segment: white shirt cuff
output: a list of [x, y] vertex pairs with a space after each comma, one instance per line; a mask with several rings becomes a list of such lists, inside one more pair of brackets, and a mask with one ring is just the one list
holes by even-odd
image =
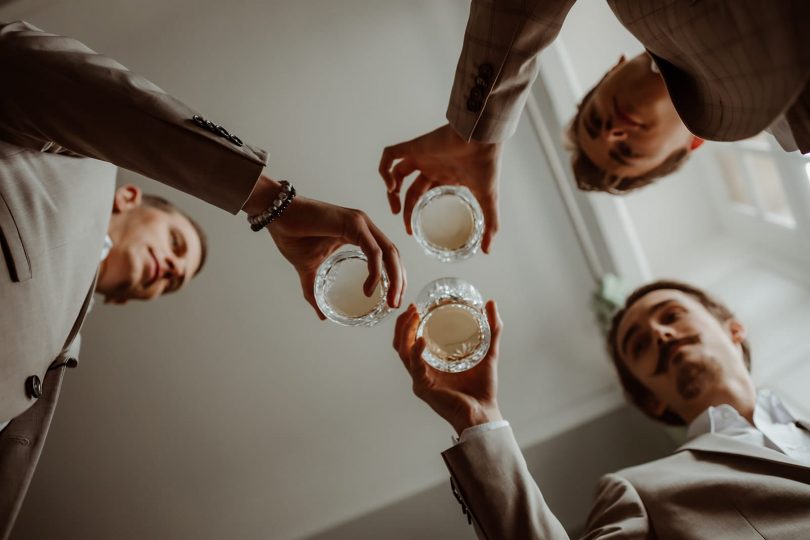
[[456, 444], [469, 440], [483, 433], [508, 426], [511, 424], [506, 420], [498, 420], [469, 427], [464, 430], [458, 438], [453, 437], [453, 443]]

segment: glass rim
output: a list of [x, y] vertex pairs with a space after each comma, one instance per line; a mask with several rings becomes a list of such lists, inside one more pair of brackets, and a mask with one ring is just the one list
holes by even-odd
[[420, 319], [416, 334], [417, 338], [423, 337], [426, 324], [439, 307], [454, 306], [465, 310], [474, 317], [482, 335], [480, 343], [472, 353], [462, 360], [456, 361], [450, 361], [439, 358], [426, 346], [423, 352], [423, 359], [432, 367], [440, 371], [451, 373], [457, 373], [469, 370], [481, 362], [488, 352], [491, 344], [491, 330], [486, 315], [482, 310], [459, 301], [452, 300], [447, 302], [435, 304]]
[[[433, 187], [423, 194], [416, 203], [411, 218], [411, 228], [413, 232], [413, 236], [426, 253], [444, 262], [454, 262], [468, 259], [477, 253], [480, 248], [483, 237], [484, 223], [483, 212], [479, 203], [470, 190], [466, 186], [448, 185]], [[470, 210], [473, 222], [473, 232], [465, 244], [455, 250], [448, 250], [429, 241], [423, 233], [421, 222], [421, 214], [429, 203], [442, 196], [455, 196], [462, 200]]]
[[382, 271], [380, 282], [382, 292], [380, 301], [371, 311], [360, 317], [350, 317], [333, 308], [326, 298], [330, 273], [341, 263], [347, 260], [356, 259], [367, 262], [367, 257], [360, 249], [352, 248], [347, 249], [341, 248], [324, 260], [318, 268], [315, 279], [314, 292], [316, 303], [323, 314], [331, 321], [344, 326], [357, 327], [370, 327], [376, 325], [388, 316], [393, 310], [387, 303], [387, 294], [389, 286], [389, 281], [386, 271]]

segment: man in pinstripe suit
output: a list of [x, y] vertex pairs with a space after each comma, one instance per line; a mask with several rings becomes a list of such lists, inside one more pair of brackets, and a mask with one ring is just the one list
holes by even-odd
[[[619, 193], [638, 188], [676, 169], [701, 140], [733, 141], [747, 138], [769, 128], [786, 150], [810, 151], [810, 40], [801, 33], [810, 17], [810, 3], [800, 0], [786, 0], [765, 4], [752, 0], [702, 0], [685, 3], [674, 0], [607, 0], [618, 19], [646, 48], [646, 52], [630, 60], [621, 60], [584, 99], [569, 131], [575, 176], [580, 187]], [[413, 207], [420, 195], [437, 184], [460, 184], [468, 186], [481, 203], [487, 221], [482, 249], [487, 253], [498, 227], [497, 190], [502, 144], [514, 131], [538, 70], [537, 54], [555, 39], [574, 0], [473, 0], [447, 114], [448, 124], [415, 139], [384, 149], [380, 165], [392, 211], [397, 214], [402, 206], [399, 195], [404, 179], [417, 170], [420, 174], [405, 194], [405, 220], [407, 229]]]

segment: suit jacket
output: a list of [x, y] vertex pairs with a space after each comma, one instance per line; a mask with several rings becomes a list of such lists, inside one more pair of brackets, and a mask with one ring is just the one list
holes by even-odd
[[65, 363], [77, 364], [79, 331], [94, 290], [94, 280], [111, 212], [117, 166], [124, 167], [174, 187], [236, 214], [249, 196], [267, 159], [265, 152], [244, 143], [227, 130], [203, 118], [147, 80], [72, 39], [49, 34], [23, 22], [0, 24], [0, 177], [0, 242], [4, 263], [0, 269], [0, 420], [13, 419], [0, 435], [0, 539], [8, 534], [36, 465], [59, 392]]
[[[810, 537], [810, 468], [774, 450], [746, 444], [720, 434], [705, 434], [687, 443], [670, 456], [608, 475], [602, 479], [582, 539], [637, 539], [650, 538], [680, 540], [713, 538], [743, 540], [792, 540]], [[530, 474], [510, 428], [501, 428], [476, 436], [444, 452], [443, 456], [464, 509], [474, 519], [479, 538], [506, 540], [535, 539], [568, 539], [568, 535], [547, 505]]]
[[[806, 35], [810, 4], [805, 0], [783, 0], [765, 3], [754, 0], [607, 0], [621, 23], [644, 45], [659, 67], [675, 107], [684, 123], [693, 134], [706, 139], [724, 141], [745, 139], [762, 131], [784, 114], [802, 153], [810, 152], [810, 42]], [[555, 39], [574, 0], [473, 0], [446, 118], [462, 137], [484, 141], [502, 141], [513, 133], [538, 70], [537, 57], [539, 52]]]

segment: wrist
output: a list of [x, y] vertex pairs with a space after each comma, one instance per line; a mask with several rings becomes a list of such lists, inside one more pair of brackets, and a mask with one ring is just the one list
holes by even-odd
[[241, 209], [249, 216], [253, 216], [261, 213], [268, 209], [282, 189], [281, 184], [265, 175], [261, 175], [254, 188], [250, 196]]
[[488, 405], [479, 404], [467, 410], [463, 417], [454, 422], [453, 426], [459, 437], [465, 429], [479, 425], [504, 419], [496, 402]]

